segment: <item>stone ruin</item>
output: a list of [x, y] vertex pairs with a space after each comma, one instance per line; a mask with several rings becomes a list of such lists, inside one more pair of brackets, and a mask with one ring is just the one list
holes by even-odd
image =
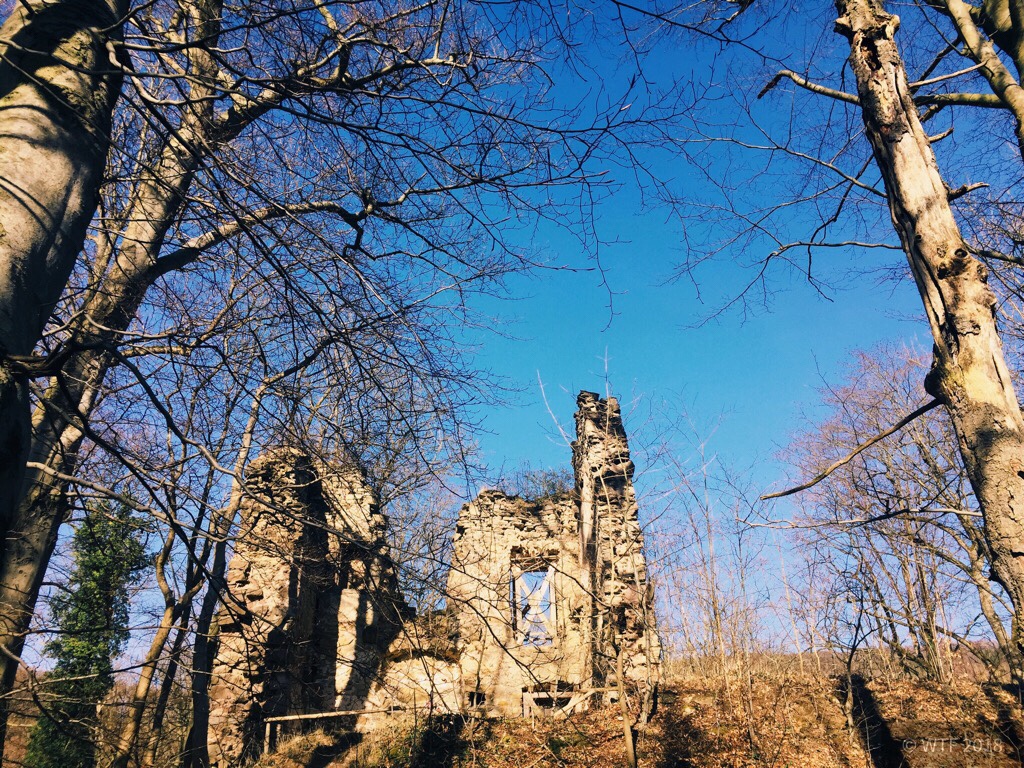
[[632, 479], [633, 467], [617, 401], [584, 391], [579, 396], [573, 452], [574, 490], [531, 501], [488, 489], [461, 509], [455, 529], [444, 611], [418, 617], [404, 600], [386, 539], [387, 523], [359, 471], [328, 468], [295, 449], [277, 449], [255, 461], [248, 472], [242, 524], [227, 575], [227, 593], [218, 620], [217, 651], [210, 690], [210, 763], [223, 768], [244, 763], [272, 745], [274, 727], [350, 718], [342, 727], [373, 728], [375, 714], [395, 709], [422, 708], [434, 713], [522, 716], [565, 714], [587, 706], [595, 697], [611, 701], [624, 694], [646, 715], [654, 706], [661, 656]]
[[227, 573], [225, 599], [218, 617], [217, 646], [210, 690], [209, 738], [211, 765], [238, 765], [258, 753], [267, 718], [362, 708], [379, 674], [386, 651], [412, 613], [400, 594], [397, 576], [385, 541], [386, 521], [359, 473], [352, 470], [330, 472], [315, 466], [305, 454], [293, 449], [276, 449], [252, 463], [247, 476], [249, 495], [241, 510], [242, 526]]

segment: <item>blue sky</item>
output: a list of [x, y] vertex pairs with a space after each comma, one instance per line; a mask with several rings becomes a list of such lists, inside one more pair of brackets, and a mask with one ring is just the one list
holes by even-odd
[[[489, 465], [514, 467], [527, 461], [534, 467], [565, 466], [568, 454], [547, 409], [548, 405], [571, 434], [575, 394], [582, 389], [616, 394], [624, 403], [638, 396], [658, 408], [685, 410], [697, 425], [717, 425], [712, 445], [724, 458], [741, 466], [756, 464], [757, 481], [768, 483], [783, 476], [772, 455], [799, 426], [799, 414], [813, 410], [823, 380], [839, 384], [849, 352], [889, 340], [902, 340], [928, 348], [927, 328], [919, 318], [916, 292], [911, 281], [880, 285], [873, 279], [860, 280], [826, 300], [798, 278], [776, 292], [768, 310], [745, 318], [735, 310], [700, 326], [711, 307], [700, 303], [688, 282], [665, 283], [680, 255], [679, 233], [671, 226], [635, 211], [629, 219], [634, 241], [604, 248], [601, 259], [614, 294], [614, 316], [609, 312], [609, 294], [597, 272], [545, 271], [531, 278], [517, 278], [509, 288], [516, 300], [490, 301], [483, 309], [497, 318], [505, 335], [485, 334], [478, 362], [520, 390], [511, 407], [486, 409], [480, 445]], [[580, 262], [579, 245], [564, 233], [552, 229], [545, 247], [558, 262]], [[706, 281], [732, 283], [730, 265], [719, 265]], [[855, 253], [835, 254], [832, 259], [855, 259]]]
[[[906, 273], [900, 250], [829, 249], [815, 252], [815, 278], [831, 281], [824, 299], [800, 272], [800, 263], [772, 269], [769, 307], [745, 314], [735, 308], [702, 325], [720, 301], [734, 297], [747, 278], [737, 263], [759, 259], [775, 246], [767, 239], [748, 241], [699, 273], [703, 304], [689, 281], [667, 282], [685, 256], [683, 226], [695, 240], [718, 237], [714, 215], [680, 220], [647, 197], [645, 208], [628, 172], [618, 172], [619, 189], [597, 206], [595, 227], [604, 244], [599, 252], [613, 296], [614, 314], [609, 311], [609, 294], [598, 273], [545, 271], [511, 280], [508, 291], [515, 301], [486, 301], [482, 307], [505, 335], [472, 334], [482, 348], [477, 362], [521, 391], [512, 406], [482, 411], [485, 432], [478, 441], [490, 467], [515, 467], [527, 461], [534, 467], [566, 466], [568, 452], [557, 433], [548, 405], [571, 433], [575, 394], [582, 389], [604, 392], [608, 386], [623, 402], [639, 396], [669, 417], [685, 410], [699, 429], [716, 430], [711, 447], [734, 466], [752, 467], [754, 484], [784, 482], [786, 467], [773, 456], [803, 425], [801, 414], [814, 414], [822, 383], [840, 384], [849, 353], [896, 340], [926, 350], [932, 346], [913, 282], [887, 282], [874, 269], [894, 266]], [[854, 135], [847, 148], [839, 149], [861, 123], [857, 112], [784, 85], [762, 101], [752, 98], [783, 63], [744, 58], [743, 50], [720, 51], [714, 43], [671, 35], [645, 59], [645, 73], [659, 85], [692, 78], [706, 83], [694, 110], [704, 114], [679, 121], [672, 136], [685, 151], [639, 152], [642, 158], [684, 196], [723, 210], [724, 195], [706, 179], [726, 179], [742, 211], [762, 214], [777, 202], [805, 195], [805, 205], [773, 214], [770, 223], [782, 241], [806, 239], [837, 199], [813, 196], [837, 178], [814, 181], [809, 165], [779, 152], [749, 151], [715, 139], [722, 137], [762, 144], [774, 141], [833, 159], [841, 168], [856, 169], [870, 153], [865, 138]], [[797, 71], [811, 65], [826, 83], [843, 69], [847, 44], [832, 32], [830, 7], [796, 25], [779, 24], [775, 31], [792, 40], [775, 40], [772, 47]], [[881, 201], [867, 195], [868, 203], [850, 204], [825, 239], [897, 242]], [[526, 244], [555, 264], [593, 266], [571, 234], [547, 224]], [[592, 74], [610, 94], [630, 62], [618, 62]], [[566, 94], [587, 92], [586, 83], [563, 82]], [[686, 163], [683, 153], [708, 165], [708, 174]], [[873, 167], [863, 180], [878, 184]], [[693, 124], [705, 131], [703, 136], [690, 133]], [[751, 17], [752, 30], [762, 21]]]

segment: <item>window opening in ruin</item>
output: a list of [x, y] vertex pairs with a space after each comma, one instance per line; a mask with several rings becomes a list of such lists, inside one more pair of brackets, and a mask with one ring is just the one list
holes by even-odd
[[470, 707], [480, 707], [486, 705], [486, 693], [479, 691], [468, 691], [468, 702]]
[[511, 587], [513, 607], [513, 617], [517, 640], [522, 645], [535, 647], [553, 645], [557, 634], [555, 618], [554, 567], [549, 565], [543, 568], [523, 569], [514, 569]]
[[559, 711], [563, 711], [573, 703], [573, 697], [579, 693], [576, 687], [559, 681], [558, 685], [553, 689], [546, 686], [531, 686], [524, 688], [523, 697], [523, 713], [525, 717], [549, 716]]
[[547, 694], [535, 694], [533, 697], [533, 705], [538, 708], [543, 709], [550, 709], [563, 708], [571, 702], [572, 698], [572, 694], [558, 694], [551, 693]]

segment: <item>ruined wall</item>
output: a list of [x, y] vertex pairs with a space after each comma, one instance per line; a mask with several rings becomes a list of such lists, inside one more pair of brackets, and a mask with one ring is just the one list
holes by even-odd
[[[508, 496], [500, 491], [486, 491], [461, 510], [453, 544], [454, 550], [447, 591], [449, 603], [458, 616], [460, 664], [467, 705], [509, 714], [522, 714], [523, 691], [586, 685], [591, 676], [589, 620], [592, 607], [591, 597], [581, 576], [578, 554], [578, 508], [570, 495], [532, 502]], [[552, 625], [546, 637], [523, 613], [529, 601], [514, 593], [523, 572], [537, 574], [531, 584], [538, 590], [549, 590], [538, 607]]]
[[329, 649], [310, 644], [318, 617], [318, 597], [330, 576], [323, 570], [327, 552], [325, 531], [326, 510], [310, 462], [296, 452], [283, 450], [262, 457], [250, 467], [247, 482], [251, 495], [243, 503], [241, 513], [242, 529], [227, 574], [227, 595], [218, 617], [218, 646], [210, 692], [211, 761], [217, 765], [231, 765], [244, 758], [251, 743], [259, 737], [262, 718], [324, 705]]
[[[211, 686], [210, 745], [213, 766], [236, 766], [259, 751], [266, 717], [335, 711], [427, 706], [434, 712], [475, 711], [514, 715], [539, 707], [560, 707], [594, 690], [613, 696], [619, 689], [619, 669], [627, 693], [647, 708], [658, 679], [661, 649], [656, 630], [632, 476], [633, 467], [617, 401], [584, 391], [579, 395], [573, 456], [574, 490], [532, 501], [489, 490], [462, 508], [456, 528], [445, 611], [415, 618], [404, 601], [386, 541], [387, 521], [359, 473], [350, 468], [329, 469], [294, 449], [273, 450], [252, 464], [246, 480], [247, 498], [241, 510], [241, 527], [227, 576], [227, 593], [219, 619], [218, 647]], [[360, 718], [358, 727], [370, 727], [384, 715]]]
[[[391, 709], [426, 708], [430, 714], [451, 714], [463, 711], [463, 690], [460, 667], [456, 648], [458, 627], [454, 616], [447, 611], [434, 611], [406, 621], [390, 646], [382, 664], [381, 674], [368, 699], [366, 708], [370, 710]], [[370, 725], [385, 718], [367, 719]]]
[[335, 579], [326, 598], [338, 604], [326, 606], [325, 614], [336, 616], [336, 661], [334, 685], [334, 708], [340, 710], [362, 708], [379, 675], [382, 659], [410, 612], [401, 594], [398, 580], [386, 540], [387, 520], [380, 512], [378, 502], [358, 473], [343, 470], [330, 472], [324, 470], [323, 486], [328, 508], [329, 563]]
[[616, 674], [618, 655], [622, 654], [624, 676], [634, 689], [651, 690], [660, 676], [661, 645], [656, 628], [651, 585], [648, 581], [642, 530], [638, 518], [638, 507], [632, 480], [635, 467], [631, 459], [619, 404], [615, 398], [602, 399], [595, 393], [581, 392], [577, 400], [576, 426], [577, 438], [573, 445], [573, 465], [580, 510], [580, 560], [587, 573], [596, 601], [593, 627], [594, 685], [606, 685]]
[[[549, 691], [548, 706], [569, 698], [565, 692], [617, 684], [616, 670], [621, 653], [624, 678], [631, 694], [648, 695], [657, 683], [661, 648], [655, 625], [632, 478], [633, 467], [617, 401], [584, 391], [578, 398], [577, 438], [573, 445], [575, 493], [531, 502], [488, 490], [460, 511], [448, 587], [449, 601], [458, 617], [460, 664], [467, 706], [507, 714], [522, 714], [525, 694]], [[538, 697], [525, 696], [527, 706]]]
[[354, 469], [340, 469], [327, 474], [299, 450], [278, 448], [252, 463], [246, 478], [247, 497], [241, 509], [241, 526], [227, 574], [227, 592], [218, 619], [217, 649], [210, 692], [211, 707], [209, 736], [211, 763], [216, 766], [238, 765], [259, 751], [265, 717], [361, 708], [378, 675], [381, 659], [408, 613], [383, 536], [387, 525], [371, 492]]

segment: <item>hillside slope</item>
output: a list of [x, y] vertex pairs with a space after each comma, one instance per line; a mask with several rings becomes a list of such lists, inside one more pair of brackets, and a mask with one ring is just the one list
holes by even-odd
[[[754, 677], [748, 684], [686, 680], [665, 687], [657, 717], [639, 737], [640, 765], [649, 768], [745, 768], [749, 766], [798, 766], [802, 768], [921, 768], [998, 768], [1021, 765], [1024, 748], [1024, 720], [1019, 700], [1005, 687], [964, 682], [948, 686], [899, 681], [891, 682], [855, 680], [849, 697], [845, 681], [789, 677]], [[258, 763], [261, 768], [422, 768], [438, 766], [457, 768], [537, 768], [544, 766], [614, 768], [624, 765], [622, 726], [617, 708], [602, 708], [559, 721], [492, 720], [449, 718], [432, 721], [429, 728], [405, 714], [393, 716], [382, 729], [367, 735], [333, 735], [317, 732], [295, 737]], [[847, 726], [847, 701], [852, 707], [853, 730]]]

